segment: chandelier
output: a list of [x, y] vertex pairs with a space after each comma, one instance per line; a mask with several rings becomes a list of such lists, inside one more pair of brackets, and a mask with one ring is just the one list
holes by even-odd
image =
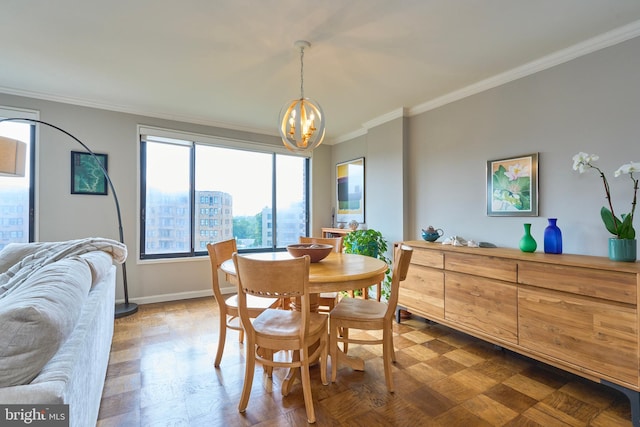
[[279, 132], [285, 147], [292, 151], [299, 152], [310, 152], [322, 143], [325, 133], [325, 119], [323, 111], [321, 107], [316, 101], [304, 97], [303, 78], [303, 65], [304, 49], [312, 46], [308, 41], [300, 40], [295, 42], [295, 47], [300, 49], [300, 98], [291, 101], [285, 104], [280, 113], [279, 120]]

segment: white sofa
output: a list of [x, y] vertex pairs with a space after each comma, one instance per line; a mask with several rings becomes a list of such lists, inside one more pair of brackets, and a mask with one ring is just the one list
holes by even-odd
[[63, 242], [20, 244], [9, 244], [0, 253], [0, 404], [69, 404], [69, 425], [81, 427], [96, 425], [109, 356], [113, 332], [115, 299], [116, 267], [113, 263], [123, 263], [126, 257], [126, 247], [118, 242], [107, 239], [92, 238]]

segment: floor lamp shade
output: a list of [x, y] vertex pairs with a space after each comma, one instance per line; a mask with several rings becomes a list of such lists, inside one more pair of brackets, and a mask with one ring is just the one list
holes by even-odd
[[0, 176], [25, 176], [26, 158], [26, 145], [24, 142], [0, 136]]
[[[14, 171], [21, 170], [23, 177], [26, 163], [26, 144], [4, 137], [0, 137], [0, 175], [11, 176], [21, 176]], [[81, 145], [96, 161], [106, 179], [114, 199], [118, 221], [119, 241], [124, 244], [124, 238], [121, 214], [119, 203], [116, 192], [110, 177], [106, 170], [95, 154], [90, 148], [77, 138], [68, 132], [55, 125], [39, 120], [27, 118], [8, 118], [4, 119], [0, 119], [0, 123], [7, 121], [46, 125], [63, 133]], [[138, 306], [134, 303], [129, 303], [127, 278], [125, 261], [122, 265], [124, 293], [125, 303], [116, 304], [115, 309], [115, 317], [118, 318], [130, 315], [138, 311]]]

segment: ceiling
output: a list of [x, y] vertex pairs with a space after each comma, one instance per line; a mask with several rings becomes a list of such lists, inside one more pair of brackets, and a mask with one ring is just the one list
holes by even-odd
[[0, 10], [0, 92], [202, 124], [247, 130], [276, 135], [278, 114], [285, 102], [300, 96], [300, 57], [293, 43], [300, 38], [313, 44], [304, 54], [304, 94], [322, 104], [327, 122], [327, 139], [330, 144], [362, 132], [367, 125], [403, 111], [411, 115], [633, 37], [640, 35], [640, 0], [217, 0], [117, 0], [99, 1], [73, 0], [6, 0]]

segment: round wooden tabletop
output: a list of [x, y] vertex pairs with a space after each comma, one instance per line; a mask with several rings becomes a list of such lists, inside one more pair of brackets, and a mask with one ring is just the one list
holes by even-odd
[[[382, 282], [388, 266], [383, 260], [363, 255], [339, 253], [330, 253], [327, 257], [319, 262], [310, 264], [309, 281], [309, 293], [333, 292], [360, 289]], [[264, 253], [252, 253], [240, 255], [258, 259], [271, 260], [292, 258], [288, 252], [266, 252]], [[230, 258], [221, 264], [221, 270], [226, 273], [229, 279], [235, 278], [236, 273], [234, 263]]]

